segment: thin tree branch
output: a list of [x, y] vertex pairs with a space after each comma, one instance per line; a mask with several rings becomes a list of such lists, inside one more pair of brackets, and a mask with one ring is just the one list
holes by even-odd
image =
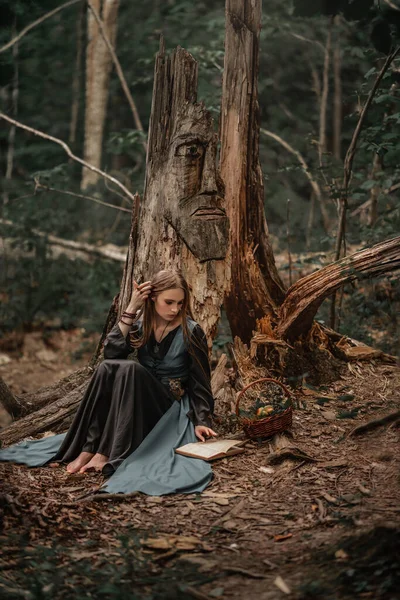
[[284, 147], [287, 151], [295, 156], [299, 162], [305, 174], [309, 181], [314, 193], [318, 200], [321, 206], [321, 211], [323, 215], [324, 220], [324, 224], [325, 230], [329, 225], [329, 221], [325, 206], [323, 196], [320, 187], [318, 183], [313, 177], [305, 160], [302, 155], [287, 142], [277, 134], [263, 128], [260, 128], [260, 131], [265, 135], [272, 138]]
[[[97, 256], [111, 260], [124, 263], [126, 259], [126, 254], [101, 247], [99, 247], [89, 244], [61, 238], [33, 228], [32, 231], [36, 236], [46, 239], [50, 245], [66, 248], [74, 252], [83, 252], [87, 254]], [[18, 224], [6, 219], [0, 219], [0, 225], [12, 227], [17, 227]]]
[[[112, 208], [119, 211], [126, 212], [130, 214], [133, 213], [131, 209], [124, 208], [98, 199], [87, 195], [79, 194], [70, 191], [57, 189], [41, 184], [39, 180], [35, 179], [35, 190], [57, 192], [58, 194], [62, 194], [74, 197], [81, 199], [86, 199], [104, 206]], [[124, 196], [117, 194], [119, 196], [126, 200]]]
[[400, 189], [400, 182], [391, 186], [391, 187], [384, 190], [385, 194], [390, 194]]
[[0, 48], [0, 54], [10, 48], [20, 40], [24, 36], [35, 27], [56, 14], [65, 8], [78, 3], [83, 0], [69, 0], [69, 1], [61, 5], [55, 9], [47, 13], [35, 21], [30, 24], [21, 31], [18, 35], [13, 38], [6, 44]]
[[325, 53], [325, 49], [322, 43], [316, 40], [313, 40], [292, 32], [290, 32], [290, 35], [295, 38], [301, 41], [315, 45], [321, 49], [323, 53]]
[[[87, 0], [89, 9], [91, 10], [99, 26], [101, 34], [113, 60], [120, 82], [132, 112], [136, 129], [144, 133], [144, 130], [137, 108], [129, 89], [123, 72], [120, 63], [106, 32], [104, 25], [97, 11], [90, 1], [91, 0]], [[147, 150], [147, 143], [143, 140], [142, 144], [146, 152]]]
[[135, 195], [130, 192], [120, 181], [94, 166], [73, 154], [71, 150], [67, 144], [61, 140], [37, 130], [11, 118], [0, 111], [0, 120], [1, 118], [14, 125], [44, 139], [49, 140], [61, 146], [69, 157], [80, 164], [96, 173], [115, 184], [118, 187], [135, 203]]
[[[400, 51], [400, 45], [392, 53], [388, 55], [378, 75], [363, 107], [344, 160], [344, 174], [340, 200], [338, 229], [337, 234], [335, 252], [335, 261], [339, 261], [343, 243], [345, 243], [346, 216], [348, 205], [348, 190], [352, 172], [352, 168], [358, 141], [367, 113], [383, 77], [389, 67]], [[331, 300], [330, 321], [331, 328], [335, 329], [335, 315], [336, 293], [334, 293]], [[346, 254], [346, 250], [344, 250], [344, 255]]]
[[344, 163], [344, 170], [343, 191], [347, 199], [348, 188], [351, 176], [353, 163], [358, 141], [367, 113], [378, 88], [383, 77], [389, 67], [400, 51], [400, 45], [392, 53], [388, 55], [384, 64], [375, 81], [361, 112], [356, 128], [355, 128], [351, 142], [347, 151]]

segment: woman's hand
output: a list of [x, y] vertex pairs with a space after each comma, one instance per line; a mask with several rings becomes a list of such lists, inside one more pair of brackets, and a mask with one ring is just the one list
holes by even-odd
[[137, 312], [143, 305], [145, 301], [151, 295], [152, 289], [151, 282], [147, 281], [139, 285], [134, 280], [134, 287], [127, 311], [130, 312]]
[[206, 436], [206, 438], [213, 437], [217, 437], [217, 433], [212, 430], [211, 428], [204, 426], [196, 426], [195, 429], [195, 434], [199, 440], [203, 442], [207, 440], [203, 437]]

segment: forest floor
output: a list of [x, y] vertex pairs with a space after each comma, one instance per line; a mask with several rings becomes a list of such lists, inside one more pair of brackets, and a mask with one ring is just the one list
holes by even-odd
[[[214, 480], [203, 494], [150, 497], [139, 495], [113, 497], [88, 495], [102, 480], [99, 474], [69, 475], [64, 468], [30, 468], [0, 463], [2, 527], [0, 541], [3, 556], [0, 562], [0, 596], [5, 599], [104, 598], [134, 600], [210, 599], [215, 598], [260, 600], [301, 599], [351, 599], [358, 598], [394, 600], [399, 597], [400, 565], [400, 494], [399, 421], [388, 422], [355, 435], [348, 435], [356, 426], [399, 410], [400, 376], [398, 366], [376, 362], [345, 364], [341, 377], [330, 385], [299, 397], [302, 408], [295, 410], [290, 444], [296, 449], [288, 459], [274, 462], [270, 441], [248, 442], [244, 453], [213, 463]], [[19, 379], [15, 374], [14, 389], [30, 389], [29, 375], [19, 363]], [[63, 357], [63, 369], [80, 366]], [[17, 368], [14, 357], [8, 371], [11, 376]], [[37, 359], [35, 373], [41, 368]]]

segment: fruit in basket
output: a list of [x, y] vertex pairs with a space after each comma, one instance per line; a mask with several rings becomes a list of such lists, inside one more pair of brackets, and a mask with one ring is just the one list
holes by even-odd
[[266, 405], [257, 409], [256, 414], [257, 417], [260, 418], [264, 418], [268, 416], [272, 413], [274, 412], [274, 407], [271, 405]]

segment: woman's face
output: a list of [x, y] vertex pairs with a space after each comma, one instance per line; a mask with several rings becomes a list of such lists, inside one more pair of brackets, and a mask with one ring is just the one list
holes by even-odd
[[179, 313], [182, 307], [185, 296], [184, 291], [178, 287], [161, 292], [153, 297], [156, 311], [160, 317], [168, 321], [173, 321]]

